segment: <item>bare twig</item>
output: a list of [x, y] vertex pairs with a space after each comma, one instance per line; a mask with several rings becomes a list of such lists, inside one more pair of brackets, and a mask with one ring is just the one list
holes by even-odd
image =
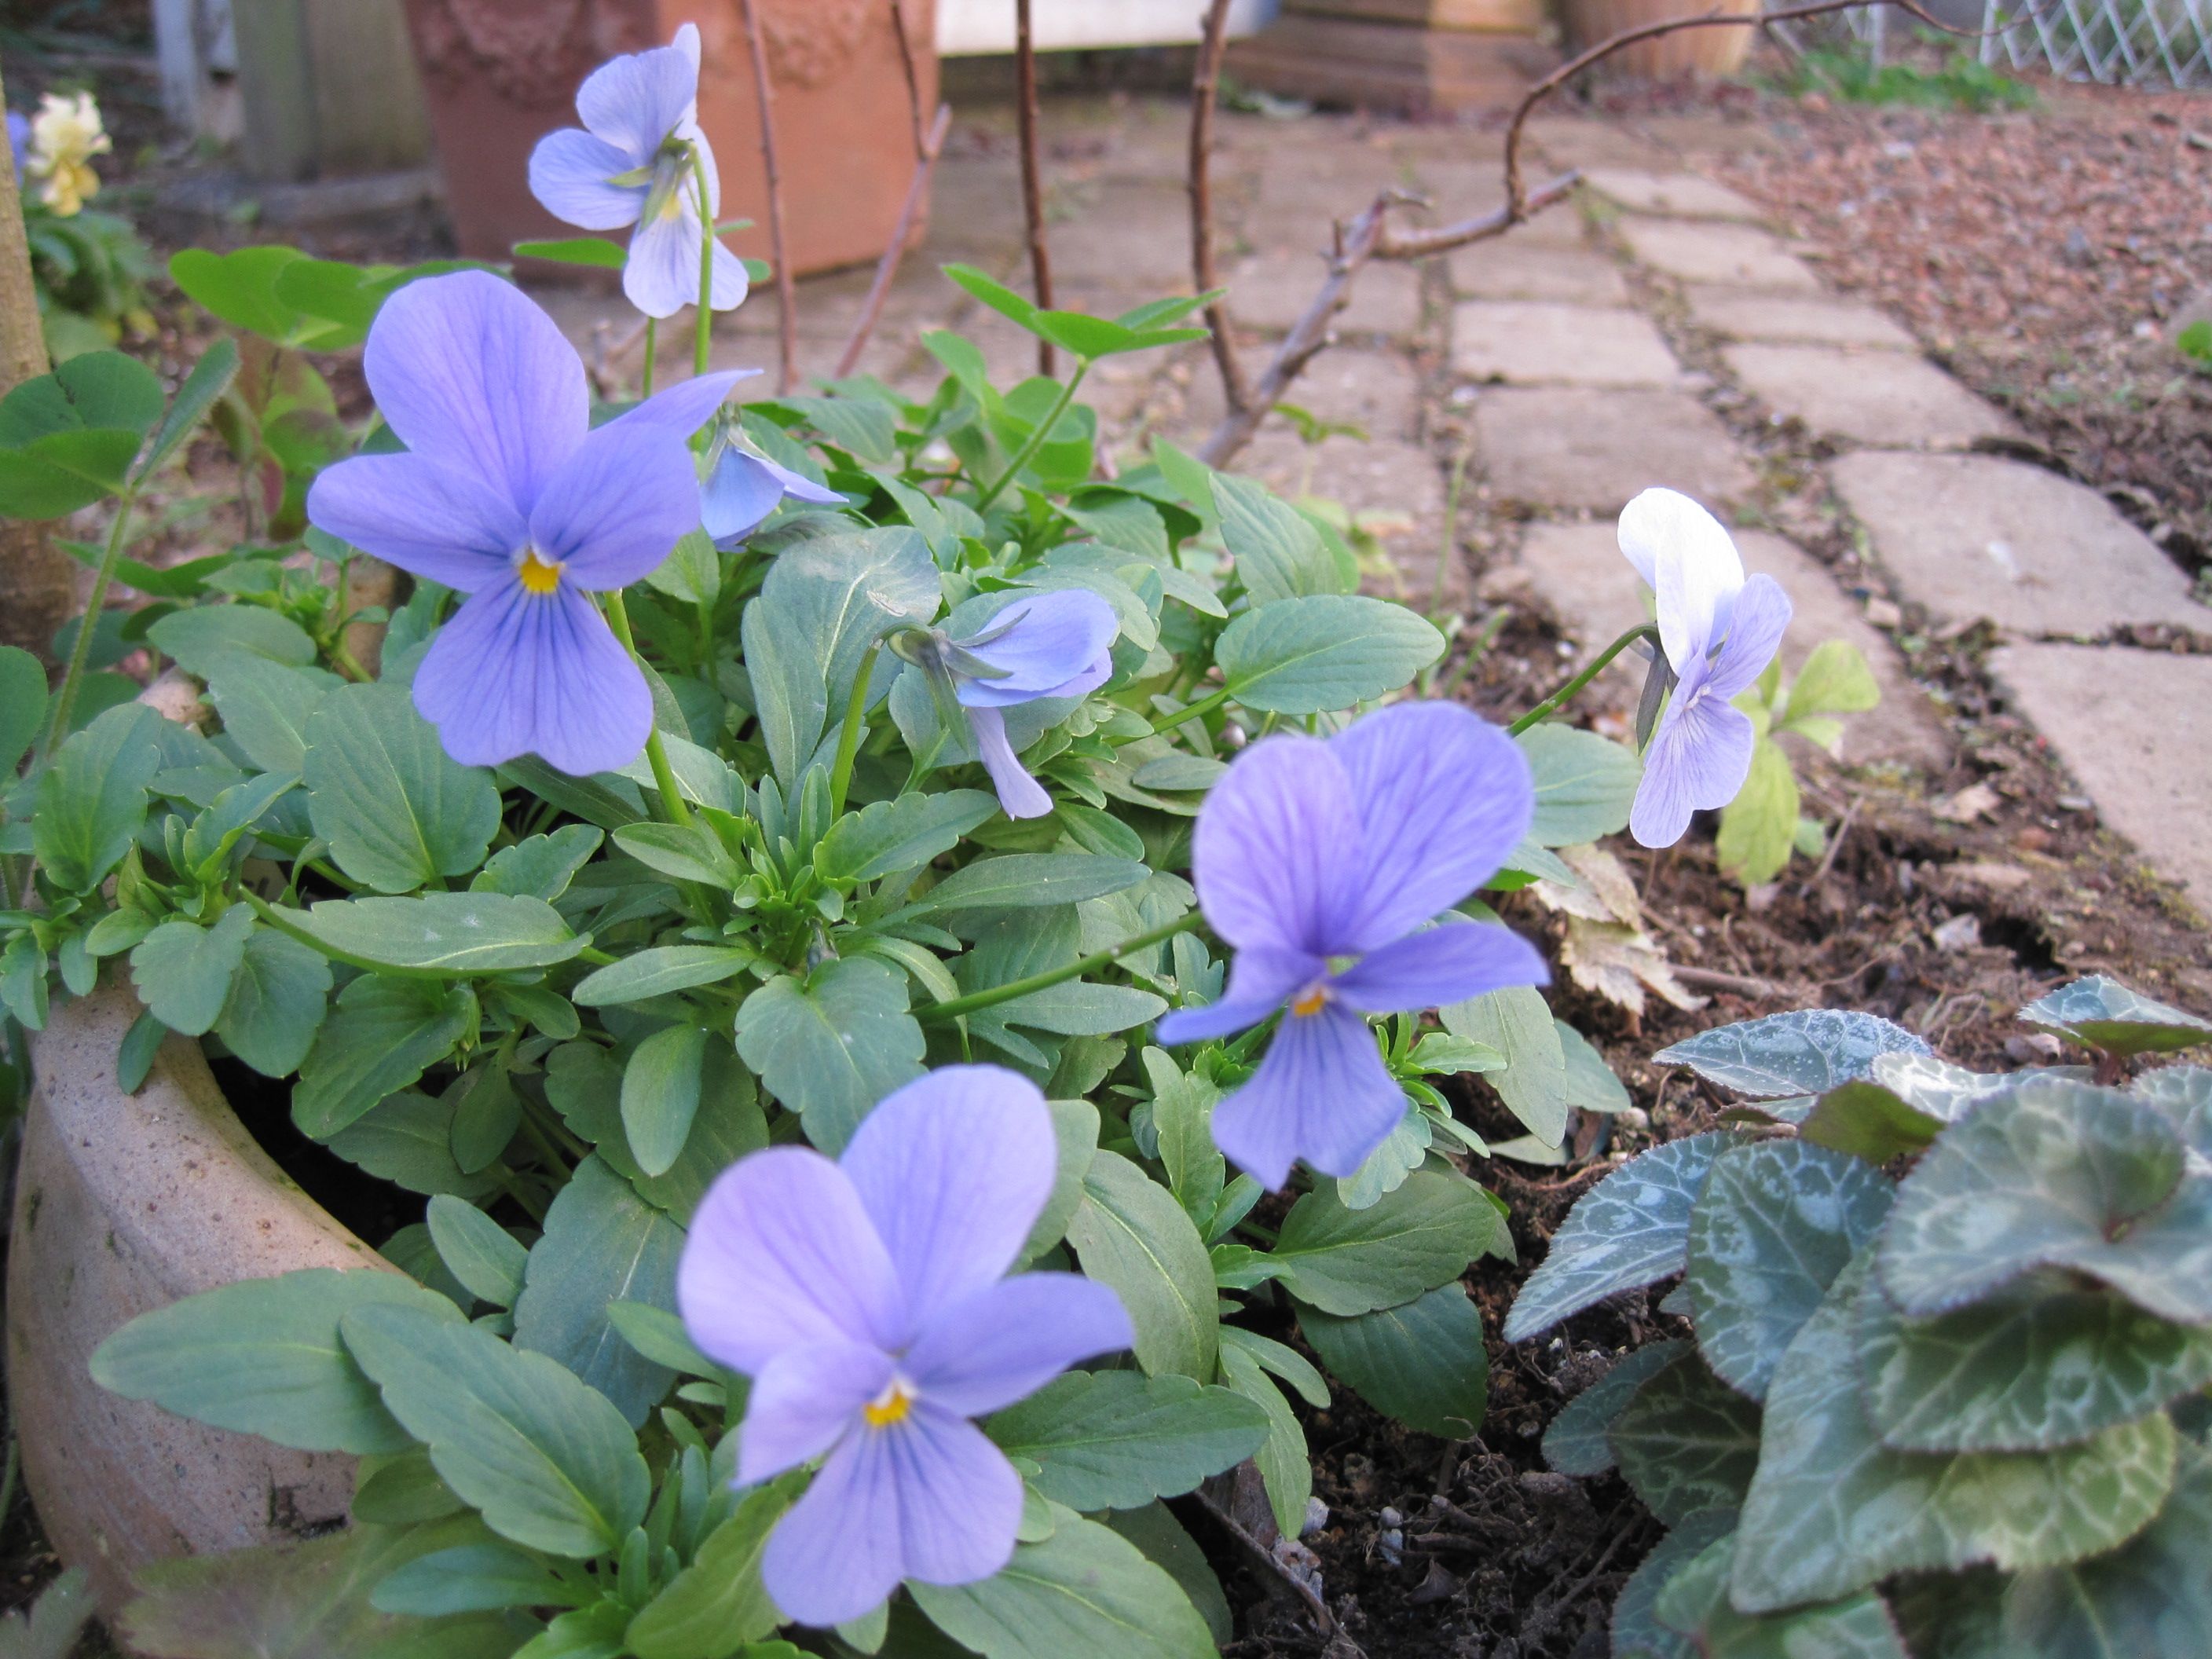
[[918, 162], [929, 158], [933, 152], [925, 120], [919, 66], [902, 0], [890, 0], [892, 15], [908, 94], [913, 137]]
[[1783, 995], [1783, 988], [1764, 979], [1678, 963], [1671, 965], [1674, 975], [1685, 987], [1694, 989], [1734, 993], [1756, 1000]]
[[927, 191], [952, 115], [949, 105], [940, 105], [912, 177], [908, 193], [852, 333], [834, 371], [840, 380], [852, 373], [876, 325], [906, 248], [914, 220]]
[[773, 94], [755, 0], [740, 0], [759, 112], [761, 145], [766, 179], [771, 250], [779, 302], [779, 394], [788, 394], [797, 383], [795, 289], [787, 243], [773, 112]]
[[[1206, 295], [1219, 288], [1213, 240], [1210, 167], [1219, 72], [1225, 46], [1226, 24], [1231, 0], [1210, 0], [1193, 87], [1188, 163], [1194, 292]], [[1240, 412], [1249, 404], [1250, 389], [1233, 339], [1231, 318], [1225, 297], [1210, 303], [1203, 312], [1211, 332], [1211, 345], [1223, 382], [1225, 404], [1231, 412]]]
[[1190, 1495], [1256, 1565], [1289, 1589], [1304, 1605], [1324, 1638], [1339, 1635], [1338, 1623], [1322, 1598], [1249, 1531], [1228, 1510], [1201, 1488]]
[[[1018, 130], [1024, 207], [1036, 303], [1040, 309], [1052, 309], [1054, 303], [1042, 204], [1038, 128], [1038, 100], [1031, 23], [1031, 0], [1016, 0]], [[1055, 365], [1054, 347], [1048, 340], [1038, 339], [1039, 373], [1052, 377]]]

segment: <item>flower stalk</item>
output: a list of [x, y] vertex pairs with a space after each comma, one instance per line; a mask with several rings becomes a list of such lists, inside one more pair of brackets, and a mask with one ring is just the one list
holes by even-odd
[[1194, 930], [1202, 920], [1200, 913], [1194, 909], [1182, 917], [1059, 968], [940, 1003], [918, 1012], [915, 1018], [923, 1024], [938, 1024], [1006, 1002], [1063, 983], [1115, 963], [1121, 957]]

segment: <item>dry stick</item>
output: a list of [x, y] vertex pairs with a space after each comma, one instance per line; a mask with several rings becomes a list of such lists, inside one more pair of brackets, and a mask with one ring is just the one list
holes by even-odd
[[[1194, 293], [1204, 295], [1220, 288], [1215, 258], [1211, 192], [1210, 164], [1219, 72], [1225, 47], [1225, 29], [1231, 0], [1210, 0], [1193, 87], [1188, 164]], [[1249, 384], [1232, 337], [1231, 316], [1225, 297], [1211, 302], [1203, 311], [1210, 331], [1211, 345], [1223, 382], [1225, 404], [1231, 411], [1242, 411], [1251, 399]]]
[[909, 185], [908, 193], [852, 333], [836, 366], [835, 375], [841, 379], [852, 374], [878, 321], [905, 252], [913, 222], [925, 196], [952, 115], [949, 105], [940, 105]]
[[[1030, 0], [1016, 0], [1018, 128], [1024, 204], [1036, 304], [1042, 311], [1054, 308], [1051, 274], [1042, 210], [1038, 130], [1039, 112], [1032, 34]], [[1039, 373], [1051, 378], [1056, 367], [1051, 342], [1040, 338], [1038, 344]]]
[[908, 100], [910, 118], [917, 162], [933, 152], [935, 146], [926, 130], [920, 71], [902, 0], [890, 0]]
[[765, 169], [771, 246], [779, 302], [779, 394], [789, 394], [797, 380], [795, 298], [793, 277], [787, 253], [772, 105], [773, 94], [755, 0], [740, 0], [759, 112], [761, 146]]

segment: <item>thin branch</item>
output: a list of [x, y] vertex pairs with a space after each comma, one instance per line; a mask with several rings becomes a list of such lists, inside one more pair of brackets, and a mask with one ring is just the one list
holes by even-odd
[[[1054, 304], [1042, 206], [1038, 130], [1038, 100], [1031, 22], [1031, 0], [1016, 0], [1018, 128], [1024, 205], [1036, 303], [1040, 309], [1052, 309]], [[1038, 348], [1039, 372], [1047, 378], [1054, 375], [1054, 353], [1051, 342], [1039, 338]]]
[[[1225, 47], [1227, 18], [1232, 0], [1211, 0], [1193, 85], [1188, 164], [1194, 293], [1207, 294], [1219, 288], [1214, 249], [1210, 167], [1219, 72]], [[1226, 297], [1209, 304], [1203, 312], [1211, 332], [1211, 346], [1220, 373], [1226, 406], [1231, 412], [1241, 412], [1250, 402], [1251, 390], [1234, 343]]]
[[949, 105], [940, 105], [917, 161], [908, 193], [852, 333], [834, 371], [839, 380], [852, 374], [876, 325], [906, 250], [913, 222], [928, 187], [952, 115]]
[[917, 162], [933, 158], [933, 149], [925, 122], [920, 71], [902, 0], [890, 0], [893, 21], [900, 52], [902, 71], [908, 92], [910, 118]]
[[787, 243], [773, 112], [773, 94], [755, 0], [740, 0], [759, 112], [761, 145], [766, 178], [771, 250], [779, 302], [779, 394], [789, 394], [797, 382], [795, 289]]

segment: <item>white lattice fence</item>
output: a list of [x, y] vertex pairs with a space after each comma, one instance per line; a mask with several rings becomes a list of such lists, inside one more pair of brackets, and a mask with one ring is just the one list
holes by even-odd
[[2113, 84], [2166, 85], [2179, 88], [2212, 84], [2212, 0], [2035, 0], [2030, 6], [1986, 0], [1981, 57], [1986, 64], [2005, 59], [2014, 68], [2036, 64], [2065, 78]]

